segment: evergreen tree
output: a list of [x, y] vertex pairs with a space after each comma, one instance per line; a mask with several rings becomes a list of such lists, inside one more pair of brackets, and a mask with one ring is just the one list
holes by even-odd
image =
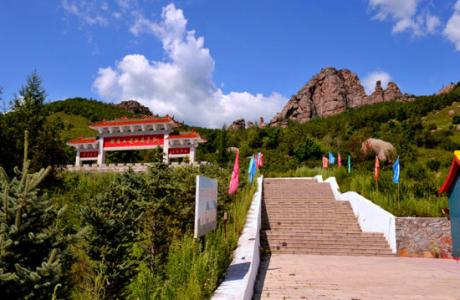
[[88, 244], [88, 254], [91, 259], [97, 262], [98, 267], [102, 265], [106, 278], [104, 296], [107, 299], [125, 298], [127, 292], [125, 288], [130, 282], [135, 275], [138, 262], [131, 258], [131, 254], [134, 243], [136, 241], [139, 222], [143, 212], [142, 199], [142, 191], [144, 186], [142, 177], [137, 175], [132, 172], [128, 172], [116, 178], [116, 179], [106, 193], [96, 197], [95, 202], [82, 210], [84, 221], [91, 228], [86, 237]]
[[42, 81], [37, 72], [35, 70], [27, 79], [26, 83], [19, 91], [19, 95], [13, 99], [12, 104], [11, 111], [5, 114], [0, 122], [1, 127], [0, 137], [2, 137], [2, 155], [0, 158], [0, 163], [9, 174], [13, 174], [13, 167], [20, 164], [22, 160], [23, 142], [25, 129], [29, 132], [30, 140], [30, 169], [36, 171], [45, 166], [59, 164], [66, 162], [65, 145], [60, 139], [59, 131], [63, 129], [63, 124], [58, 122], [51, 123], [47, 121], [44, 108], [44, 104], [46, 97], [46, 92], [42, 85]]
[[42, 81], [36, 70], [31, 73], [27, 79], [27, 83], [20, 89], [19, 94], [13, 101], [12, 109], [15, 111], [19, 110], [26, 111], [33, 113], [40, 113], [46, 98], [46, 92], [42, 86]]
[[58, 209], [51, 200], [39, 194], [38, 186], [50, 171], [50, 167], [43, 169], [36, 173], [29, 173], [28, 146], [28, 134], [26, 131], [25, 135], [23, 169], [15, 168], [16, 177], [10, 180], [4, 169], [0, 166], [0, 195], [1, 199], [0, 222], [0, 299], [50, 299], [57, 284], [64, 282], [63, 261], [63, 256], [69, 241], [69, 236], [64, 235], [58, 226], [58, 221], [64, 209]]

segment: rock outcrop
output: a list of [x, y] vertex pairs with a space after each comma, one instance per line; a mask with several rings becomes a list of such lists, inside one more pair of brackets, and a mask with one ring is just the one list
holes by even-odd
[[356, 74], [347, 69], [338, 70], [334, 68], [331, 67], [320, 70], [322, 71], [316, 75], [295, 95], [294, 94], [282, 110], [271, 121], [269, 125], [273, 127], [277, 126], [286, 127], [289, 120], [294, 120], [302, 123], [310, 120], [315, 117], [326, 117], [343, 112], [347, 109], [365, 105], [401, 99], [408, 100], [407, 96], [403, 95], [396, 83], [390, 82], [387, 88], [383, 90], [380, 80], [376, 82], [375, 90], [371, 95], [367, 96]]
[[259, 128], [265, 128], [266, 126], [266, 124], [263, 117], [260, 117], [259, 122], [257, 124]]
[[393, 161], [396, 156], [396, 150], [392, 144], [383, 140], [379, 139], [370, 138], [362, 143], [361, 152], [364, 155], [368, 155], [372, 153], [376, 155], [381, 162]]
[[436, 94], [436, 95], [440, 95], [449, 93], [450, 92], [455, 88], [456, 84], [452, 83], [449, 84], [441, 88]]
[[134, 114], [139, 115], [153, 116], [153, 114], [149, 109], [149, 108], [145, 106], [134, 100], [126, 100], [128, 101], [123, 101], [118, 104], [117, 105], [117, 106], [121, 107]]
[[229, 127], [229, 129], [234, 130], [238, 130], [245, 129], [246, 124], [244, 118], [233, 121], [232, 123]]

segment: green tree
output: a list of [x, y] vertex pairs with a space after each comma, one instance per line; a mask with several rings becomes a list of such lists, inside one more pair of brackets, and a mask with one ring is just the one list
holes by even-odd
[[19, 94], [13, 101], [12, 109], [16, 111], [18, 110], [22, 111], [26, 111], [32, 113], [40, 113], [43, 107], [46, 97], [46, 92], [42, 86], [42, 81], [37, 71], [33, 71], [27, 79], [27, 83], [20, 89]]
[[143, 197], [142, 193], [145, 186], [142, 177], [137, 175], [132, 172], [128, 172], [116, 178], [106, 193], [97, 196], [90, 205], [81, 209], [85, 224], [89, 225], [90, 230], [86, 237], [88, 244], [88, 254], [91, 259], [97, 262], [98, 267], [102, 266], [106, 280], [104, 287], [104, 297], [108, 299], [125, 298], [128, 292], [125, 288], [136, 274], [136, 269], [138, 265], [138, 261], [132, 259], [131, 256], [132, 249], [137, 238], [137, 232], [139, 228], [139, 221], [143, 214]]
[[26, 131], [24, 147], [24, 158], [22, 170], [15, 168], [16, 176], [10, 180], [4, 169], [0, 166], [0, 195], [2, 200], [0, 214], [0, 299], [50, 299], [56, 286], [64, 283], [66, 274], [63, 268], [67, 256], [65, 254], [71, 236], [64, 234], [58, 225], [64, 209], [56, 206], [51, 199], [39, 194], [38, 186], [50, 171], [50, 167], [43, 169], [36, 173], [29, 173], [28, 147]]
[[38, 170], [44, 166], [64, 163], [66, 159], [65, 148], [64, 142], [60, 138], [59, 132], [63, 129], [63, 123], [58, 121], [48, 122], [46, 118], [46, 113], [44, 109], [44, 102], [46, 98], [46, 92], [42, 85], [42, 81], [37, 72], [35, 70], [27, 79], [26, 84], [19, 90], [19, 94], [12, 102], [11, 111], [5, 114], [0, 122], [3, 148], [0, 163], [6, 170], [10, 174], [12, 174], [13, 167], [20, 164], [22, 159], [20, 154], [23, 152], [23, 146], [24, 132], [28, 130], [30, 138], [29, 142], [30, 148], [29, 154], [31, 162], [30, 165], [31, 170]]
[[294, 149], [294, 156], [299, 163], [304, 161], [308, 159], [316, 159], [320, 157], [322, 152], [320, 146], [316, 143], [314, 139], [307, 137], [304, 142]]

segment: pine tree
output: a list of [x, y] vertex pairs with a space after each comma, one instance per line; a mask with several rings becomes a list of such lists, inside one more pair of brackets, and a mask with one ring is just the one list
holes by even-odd
[[12, 171], [15, 166], [20, 164], [22, 159], [24, 133], [26, 129], [29, 133], [29, 145], [30, 169], [36, 171], [48, 165], [62, 164], [66, 161], [65, 144], [60, 137], [60, 132], [63, 128], [62, 122], [57, 120], [52, 122], [48, 121], [44, 105], [46, 97], [46, 92], [42, 84], [42, 80], [35, 70], [28, 77], [25, 85], [20, 89], [18, 94], [12, 102], [11, 110], [3, 116], [0, 125], [0, 135], [2, 142], [0, 148], [2, 154], [0, 157], [0, 165], [5, 168], [8, 174], [13, 175]]
[[130, 282], [135, 275], [138, 262], [131, 257], [132, 249], [137, 239], [137, 232], [139, 228], [139, 222], [143, 214], [143, 198], [142, 193], [145, 186], [142, 177], [137, 175], [132, 172], [128, 172], [118, 177], [105, 193], [97, 197], [92, 205], [83, 208], [82, 212], [85, 224], [89, 225], [90, 230], [86, 236], [88, 243], [88, 254], [91, 259], [97, 262], [97, 265], [102, 267], [106, 281], [104, 287], [104, 299], [110, 299], [125, 298], [127, 292], [125, 288]]
[[12, 109], [16, 111], [20, 109], [23, 110], [27, 110], [33, 113], [40, 113], [46, 98], [46, 92], [42, 86], [42, 81], [37, 71], [33, 71], [27, 79], [27, 83], [19, 91], [19, 96], [15, 97], [13, 101], [13, 105]]
[[43, 169], [36, 173], [29, 174], [28, 145], [28, 134], [26, 130], [24, 146], [24, 157], [22, 170], [15, 168], [16, 177], [9, 179], [4, 169], [0, 166], [0, 196], [1, 200], [0, 219], [0, 299], [50, 299], [53, 294], [53, 290], [58, 283], [64, 280], [62, 256], [69, 240], [58, 226], [57, 221], [64, 210], [54, 206], [51, 200], [39, 194], [38, 186], [50, 171], [50, 167]]

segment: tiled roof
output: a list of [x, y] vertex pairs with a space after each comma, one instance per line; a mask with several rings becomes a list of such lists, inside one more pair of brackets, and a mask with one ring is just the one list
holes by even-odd
[[206, 141], [207, 140], [203, 138], [196, 132], [192, 131], [192, 132], [176, 134], [169, 135], [168, 139], [191, 139], [196, 138], [202, 141]]
[[94, 137], [81, 137], [79, 138], [70, 140], [66, 143], [71, 144], [86, 144], [93, 143], [97, 142], [97, 139]]
[[104, 127], [116, 126], [129, 125], [140, 125], [144, 124], [165, 123], [173, 123], [173, 119], [169, 116], [164, 116], [166, 117], [154, 117], [138, 119], [127, 119], [127, 118], [111, 120], [109, 121], [103, 121], [97, 122], [93, 124], [90, 126], [91, 128]]

